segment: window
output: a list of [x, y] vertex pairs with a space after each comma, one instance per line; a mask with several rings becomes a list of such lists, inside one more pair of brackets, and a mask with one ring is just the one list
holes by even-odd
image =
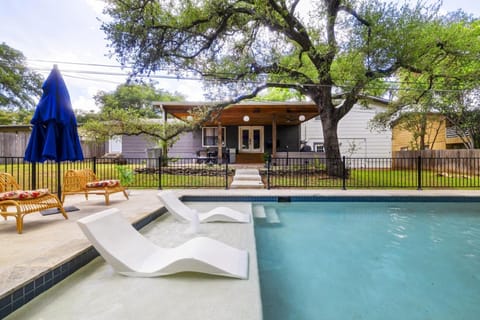
[[[202, 130], [202, 146], [205, 147], [216, 147], [218, 142], [218, 127], [203, 127]], [[226, 132], [226, 128], [222, 126], [222, 145], [225, 146]]]
[[325, 152], [324, 145], [324, 143], [314, 143], [314, 150], [317, 152]]

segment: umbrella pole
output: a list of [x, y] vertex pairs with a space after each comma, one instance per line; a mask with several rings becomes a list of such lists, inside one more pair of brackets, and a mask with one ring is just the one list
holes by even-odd
[[61, 167], [60, 162], [57, 162], [57, 195], [60, 200], [61, 198]]

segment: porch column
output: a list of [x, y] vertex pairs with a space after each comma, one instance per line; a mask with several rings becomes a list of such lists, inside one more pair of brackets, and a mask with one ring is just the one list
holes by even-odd
[[221, 124], [221, 122], [219, 122], [218, 125], [218, 129], [217, 138], [218, 136], [217, 142], [218, 140], [217, 147], [217, 151], [218, 149], [217, 155], [218, 159], [218, 163], [221, 163], [221, 161], [223, 158], [222, 150], [223, 138], [223, 132]]
[[274, 157], [276, 156], [277, 142], [277, 127], [276, 116], [274, 113], [272, 121], [272, 157]]

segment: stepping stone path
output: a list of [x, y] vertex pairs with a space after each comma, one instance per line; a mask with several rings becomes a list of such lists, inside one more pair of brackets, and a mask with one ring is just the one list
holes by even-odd
[[258, 169], [236, 169], [232, 184], [230, 186], [231, 189], [240, 188], [250, 189], [255, 188], [265, 188], [263, 183]]

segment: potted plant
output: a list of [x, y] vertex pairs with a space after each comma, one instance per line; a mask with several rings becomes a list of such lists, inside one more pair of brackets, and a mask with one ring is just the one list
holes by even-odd
[[129, 186], [129, 185], [133, 183], [134, 179], [134, 171], [130, 168], [128, 166], [118, 165], [117, 164], [116, 169], [118, 173], [119, 179], [123, 187], [124, 186], [127, 190]]
[[271, 159], [270, 153], [266, 152], [264, 153], [263, 154], [263, 160], [265, 164], [265, 167], [268, 167], [268, 163]]

